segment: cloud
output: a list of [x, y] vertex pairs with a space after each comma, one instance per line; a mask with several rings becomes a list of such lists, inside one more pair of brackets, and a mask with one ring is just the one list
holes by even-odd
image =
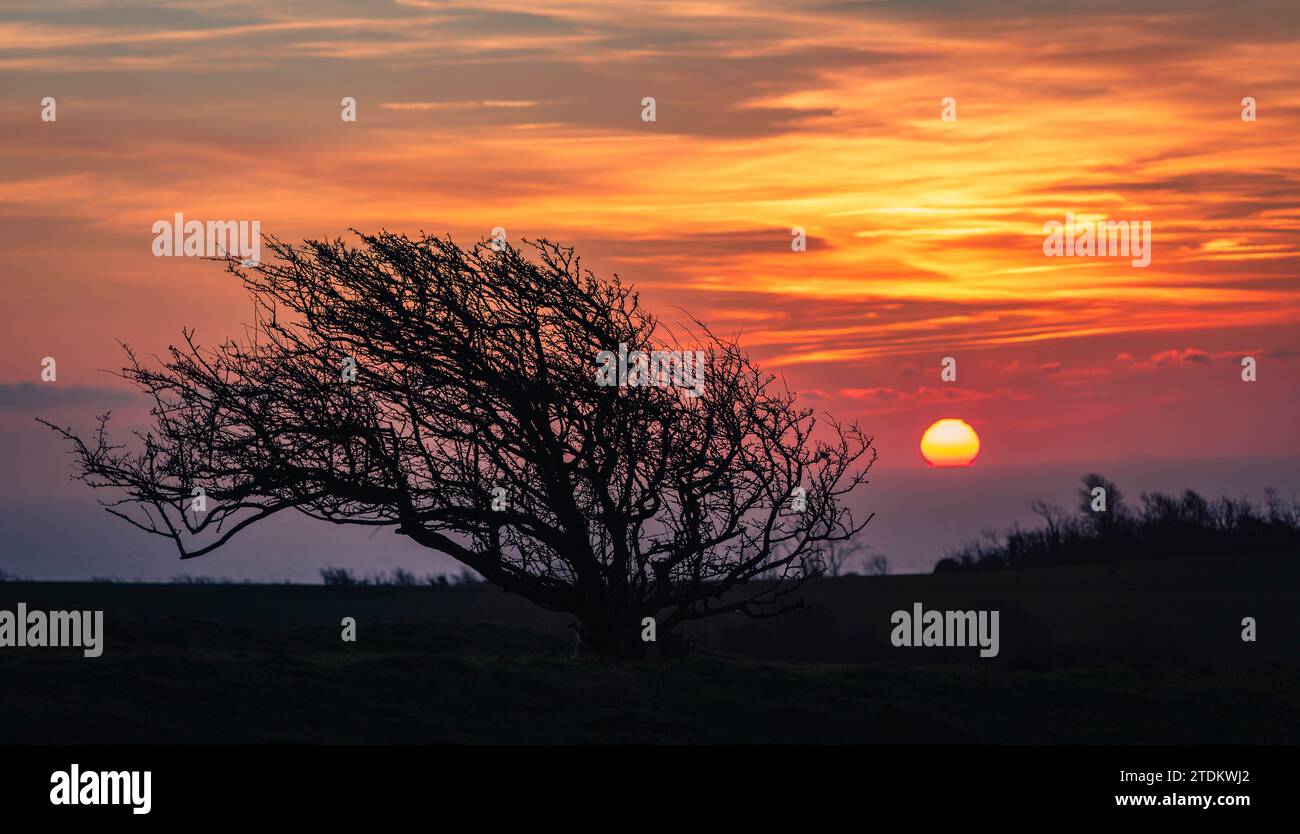
[[1002, 367], [1002, 372], [1008, 375], [1029, 374], [1027, 373], [1042, 374], [1050, 377], [1056, 382], [1067, 385], [1080, 384], [1106, 376], [1108, 372], [1105, 368], [1093, 366], [1071, 366], [1059, 361], [1052, 361], [1040, 363], [1030, 361], [1014, 360]]
[[1023, 361], [1016, 359], [1005, 365], [1002, 369], [1005, 374], [1014, 374], [1022, 372], [1040, 372], [1048, 374], [1056, 374], [1062, 372], [1063, 364], [1059, 361], [1055, 361], [1043, 363], [1035, 363], [1031, 361]]
[[1145, 364], [1149, 366], [1180, 366], [1186, 364], [1208, 364], [1214, 361], [1212, 355], [1205, 351], [1195, 348], [1189, 347], [1182, 350], [1172, 349], [1159, 352], [1150, 356]]
[[[1293, 87], [1300, 60], [1292, 42], [1300, 19], [1276, 0], [1250, 14], [1226, 16], [1211, 0], [1102, 0], [1085, 8], [1033, 0], [1029, 9], [999, 1], [863, 2], [668, 4], [649, 16], [626, 4], [568, 0], [533, 14], [522, 0], [293, 3], [292, 10], [248, 1], [72, 6], [19, 0], [0, 17], [0, 62], [12, 87], [34, 92], [0, 104], [9, 131], [0, 147], [0, 166], [21, 173], [0, 185], [0, 243], [14, 272], [43, 276], [21, 303], [45, 303], [47, 287], [66, 300], [57, 325], [88, 367], [105, 367], [112, 336], [160, 344], [195, 309], [206, 331], [233, 332], [245, 301], [182, 264], [149, 259], [147, 229], [179, 207], [192, 217], [250, 217], [286, 239], [385, 228], [477, 240], [503, 225], [511, 240], [544, 237], [573, 245], [597, 274], [621, 273], [670, 324], [685, 310], [739, 341], [764, 368], [788, 374], [791, 389], [829, 392], [840, 408], [903, 412], [946, 404], [970, 383], [1014, 385], [1033, 394], [1049, 422], [1183, 397], [1176, 365], [1231, 380], [1222, 346], [1278, 344], [1240, 355], [1294, 359], [1300, 314], [1299, 109]], [[1120, 260], [1042, 257], [1042, 222], [1066, 213], [1152, 221], [1154, 261], [1146, 270]], [[5, 391], [6, 414], [74, 401], [53, 391]], [[946, 355], [963, 357], [963, 386], [919, 392]], [[34, 118], [50, 69], [57, 69], [58, 124]], [[44, 355], [48, 328], [15, 329], [19, 356]], [[1235, 104], [1247, 93], [1260, 99], [1260, 123], [1242, 123]], [[358, 123], [339, 121], [341, 96], [357, 97]], [[955, 95], [960, 121], [941, 122], [939, 100]], [[1019, 413], [1002, 390], [980, 409]], [[790, 251], [792, 225], [811, 235], [807, 252]], [[641, 122], [641, 98], [656, 96], [658, 121]], [[31, 378], [15, 364], [7, 378]]]
[[870, 388], [845, 388], [840, 391], [841, 395], [854, 399], [872, 399], [884, 402], [897, 400], [907, 396], [903, 391], [889, 387], [872, 387]]
[[26, 382], [14, 384], [0, 384], [0, 411], [23, 411], [34, 412], [40, 409], [51, 409], [72, 406], [96, 405], [103, 406], [126, 403], [134, 400], [131, 392], [118, 389], [88, 386], [61, 386], [56, 383], [39, 383]]
[[863, 403], [865, 413], [880, 413], [893, 410], [940, 403], [946, 404], [975, 402], [1011, 393], [1006, 391], [990, 392], [965, 387], [961, 388], [949, 386], [938, 388], [923, 386], [911, 391], [886, 386], [861, 388], [844, 388], [839, 391], [840, 395]]
[[540, 106], [544, 102], [525, 100], [481, 100], [477, 101], [424, 101], [402, 102], [380, 102], [380, 108], [398, 111], [419, 111], [473, 109], [512, 109], [534, 107]]
[[1300, 351], [1287, 349], [1278, 349], [1248, 348], [1212, 351], [1189, 346], [1181, 349], [1169, 349], [1156, 352], [1144, 360], [1138, 361], [1128, 352], [1117, 354], [1115, 361], [1123, 364], [1136, 371], [1150, 371], [1157, 368], [1204, 366], [1222, 362], [1236, 365], [1245, 357], [1264, 357], [1286, 361], [1300, 357]]

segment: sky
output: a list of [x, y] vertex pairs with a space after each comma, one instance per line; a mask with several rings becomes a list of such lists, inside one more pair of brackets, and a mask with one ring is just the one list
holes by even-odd
[[[68, 457], [33, 415], [81, 428], [111, 408], [121, 429], [142, 424], [141, 402], [107, 372], [121, 366], [121, 342], [158, 354], [188, 326], [207, 344], [244, 333], [252, 305], [221, 267], [192, 257], [154, 258], [152, 223], [169, 218], [255, 220], [281, 240], [346, 236], [350, 229], [448, 234], [467, 244], [502, 226], [511, 242], [543, 237], [575, 246], [590, 269], [631, 280], [666, 321], [685, 310], [738, 341], [813, 407], [860, 423], [877, 439], [878, 475], [861, 498], [882, 547], [904, 568], [924, 569], [962, 536], [1024, 518], [1028, 500], [1052, 489], [1067, 499], [1084, 471], [1126, 472], [1130, 491], [1195, 485], [1211, 494], [1298, 490], [1300, 374], [1300, 12], [1293, 2], [815, 2], [263, 2], [6, 2], [0, 14], [0, 274], [5, 300], [0, 340], [0, 531], [19, 536], [0, 560], [32, 576], [206, 574], [309, 578], [320, 564], [443, 566], [437, 559], [331, 529], [306, 552], [288, 555], [297, 527], [179, 567], [165, 542], [142, 541], [98, 512], [88, 491], [67, 483]], [[1151, 264], [1110, 257], [1046, 257], [1044, 223], [1067, 217], [1151, 223]], [[981, 455], [969, 472], [928, 468], [917, 447], [927, 426], [950, 416], [968, 421], [980, 434]], [[57, 382], [41, 382], [41, 360], [57, 359]], [[340, 119], [343, 97], [356, 99], [356, 121]], [[1243, 382], [1241, 360], [1256, 359], [1256, 382]], [[43, 98], [56, 99], [56, 121], [41, 120]], [[806, 232], [806, 251], [792, 251], [793, 228]], [[956, 380], [940, 377], [944, 357], [955, 359]], [[1255, 121], [1243, 121], [1243, 97], [1255, 99]], [[643, 120], [644, 97], [655, 98], [655, 121]]]

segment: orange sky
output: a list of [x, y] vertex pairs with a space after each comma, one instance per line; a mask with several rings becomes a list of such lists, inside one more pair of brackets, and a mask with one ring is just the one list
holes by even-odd
[[[6, 311], [0, 341], [0, 419], [29, 421], [33, 410], [65, 408], [68, 421], [84, 426], [115, 382], [97, 370], [120, 365], [115, 339], [156, 352], [190, 325], [208, 342], [239, 333], [250, 305], [221, 268], [195, 259], [151, 257], [152, 223], [180, 211], [191, 219], [249, 219], [283, 240], [346, 234], [348, 227], [449, 233], [465, 244], [502, 225], [511, 240], [544, 236], [578, 246], [591, 268], [632, 279], [669, 321], [676, 305], [731, 333], [817, 407], [861, 420], [879, 439], [883, 466], [921, 466], [916, 440], [939, 417], [963, 417], [981, 433], [981, 463], [1296, 454], [1300, 301], [1300, 14], [1293, 3], [783, 3], [519, 3], [187, 2], [50, 4], [18, 0], [0, 13], [0, 239]], [[1044, 258], [1043, 223], [1066, 215], [1152, 223], [1152, 265], [1138, 270], [1125, 258]], [[71, 400], [31, 388], [44, 355], [59, 359], [59, 385], [89, 387]], [[1242, 355], [1259, 360], [1259, 382], [1240, 382]], [[807, 229], [808, 252], [791, 252], [790, 227]], [[939, 380], [943, 356], [958, 359], [958, 382]], [[358, 121], [340, 121], [342, 97], [357, 98]], [[40, 121], [42, 97], [57, 98], [57, 122]], [[1242, 97], [1258, 100], [1258, 121], [1241, 121]], [[642, 97], [656, 97], [657, 122], [641, 121]], [[957, 99], [957, 121], [939, 119], [944, 96]]]

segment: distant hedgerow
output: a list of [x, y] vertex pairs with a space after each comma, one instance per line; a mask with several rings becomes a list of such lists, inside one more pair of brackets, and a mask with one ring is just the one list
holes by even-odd
[[[946, 554], [935, 566], [935, 573], [1188, 556], [1247, 556], [1300, 550], [1300, 501], [1285, 502], [1271, 487], [1262, 506], [1247, 498], [1210, 500], [1189, 489], [1177, 496], [1159, 492], [1141, 493], [1139, 506], [1129, 506], [1113, 483], [1094, 473], [1082, 478], [1079, 509], [1074, 515], [1057, 505], [1035, 500], [1030, 508], [1044, 520], [1042, 526], [1028, 530], [1017, 525], [1001, 532], [988, 531]], [[1100, 493], [1104, 510], [1095, 509]]]

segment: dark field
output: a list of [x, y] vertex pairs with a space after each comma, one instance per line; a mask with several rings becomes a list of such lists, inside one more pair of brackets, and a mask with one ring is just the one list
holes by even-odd
[[[546, 613], [488, 586], [458, 588], [0, 583], [0, 608], [105, 609], [104, 657], [92, 660], [73, 649], [0, 648], [0, 743], [471, 742], [1300, 743], [1300, 557], [1277, 558], [1172, 560], [979, 574], [825, 579], [807, 587], [808, 610], [765, 622], [726, 617], [691, 632], [700, 647], [689, 660], [605, 663], [581, 652], [575, 661], [568, 616]], [[993, 608], [1001, 610], [1001, 656], [981, 661], [975, 649], [896, 649], [889, 644], [889, 613], [919, 601], [929, 608]], [[346, 615], [358, 620], [358, 642], [341, 643], [339, 620]], [[1240, 620], [1249, 615], [1258, 621], [1258, 643], [1242, 643]]]

